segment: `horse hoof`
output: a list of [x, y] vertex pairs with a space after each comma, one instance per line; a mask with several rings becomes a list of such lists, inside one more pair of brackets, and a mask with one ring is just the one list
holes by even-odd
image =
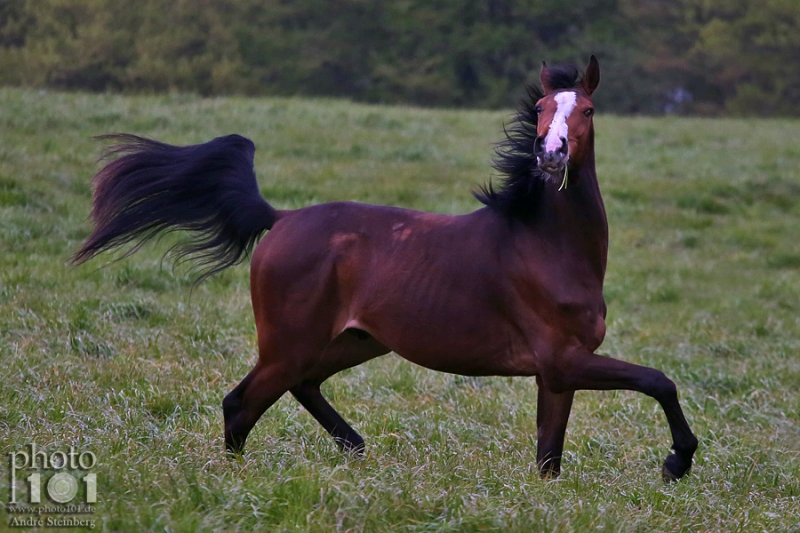
[[351, 451], [347, 454], [354, 460], [359, 461], [364, 461], [366, 458], [365, 448], [361, 448], [361, 449]]
[[553, 465], [549, 462], [540, 468], [540, 475], [541, 479], [547, 481], [551, 481], [557, 479], [560, 475], [560, 465]]
[[677, 481], [683, 477], [690, 470], [692, 465], [691, 458], [687, 460], [687, 459], [681, 457], [676, 453], [668, 456], [663, 465], [662, 470], [662, 477], [665, 483], [669, 483]]
[[341, 452], [356, 458], [363, 458], [365, 455], [365, 442], [360, 437], [357, 439], [352, 439], [334, 438]]
[[560, 474], [560, 471], [542, 471], [541, 473], [540, 471], [540, 476], [543, 481], [553, 481], [559, 478]]
[[226, 436], [225, 441], [225, 453], [229, 458], [240, 457], [243, 455], [244, 444], [243, 439], [237, 439], [232, 437]]
[[225, 456], [230, 459], [237, 459], [242, 457], [243, 455], [243, 450], [242, 448], [236, 449], [226, 446], [225, 452]]

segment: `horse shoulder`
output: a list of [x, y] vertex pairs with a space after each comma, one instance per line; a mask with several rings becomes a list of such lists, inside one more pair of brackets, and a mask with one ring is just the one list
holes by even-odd
[[561, 254], [546, 243], [528, 243], [524, 248], [517, 246], [504, 261], [507, 276], [511, 281], [516, 302], [515, 306], [524, 317], [527, 324], [530, 338], [535, 339], [535, 344], [557, 345], [578, 343], [589, 350], [594, 350], [603, 342], [606, 330], [605, 324], [606, 308], [602, 292], [603, 281], [587, 262]]

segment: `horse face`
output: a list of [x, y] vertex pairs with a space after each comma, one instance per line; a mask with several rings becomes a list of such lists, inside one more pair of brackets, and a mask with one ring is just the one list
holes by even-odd
[[593, 137], [593, 119], [594, 109], [591, 96], [599, 82], [599, 67], [593, 55], [580, 86], [569, 88], [552, 87], [547, 67], [543, 67], [541, 79], [545, 95], [536, 104], [538, 119], [537, 129], [538, 135], [534, 143], [534, 152], [540, 168], [552, 177], [559, 179], [563, 176], [568, 165], [575, 168], [581, 164]]

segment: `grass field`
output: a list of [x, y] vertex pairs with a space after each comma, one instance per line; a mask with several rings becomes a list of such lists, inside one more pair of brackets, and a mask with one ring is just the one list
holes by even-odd
[[[341, 455], [330, 438], [291, 397], [283, 397], [258, 423], [242, 460], [227, 460], [223, 453], [221, 400], [255, 362], [255, 332], [250, 310], [247, 266], [234, 267], [192, 290], [190, 272], [160, 261], [172, 238], [117, 263], [105, 257], [73, 270], [66, 262], [89, 232], [90, 183], [102, 145], [90, 136], [122, 130], [182, 145], [236, 132], [254, 139], [261, 194], [280, 209], [344, 199], [460, 214], [478, 208], [469, 191], [491, 176], [489, 160], [508, 113], [375, 107], [325, 100], [97, 96], [0, 89], [0, 438], [5, 474], [8, 454], [32, 442], [51, 452], [74, 447], [96, 453], [98, 491], [95, 531], [313, 531], [396, 532], [473, 531], [800, 532], [800, 121], [596, 117], [598, 172], [608, 212], [611, 238], [606, 294], [609, 307], [608, 336], [600, 352], [661, 369], [677, 383], [686, 415], [701, 442], [694, 469], [681, 483], [664, 486], [659, 471], [671, 441], [664, 415], [653, 399], [627, 392], [578, 392], [568, 432], [563, 475], [556, 481], [540, 481], [535, 464], [536, 386], [531, 378], [465, 378], [425, 371], [390, 355], [340, 374], [322, 386], [330, 401], [368, 442], [363, 461]], [[2, 508], [0, 531], [15, 518]], [[8, 502], [9, 486], [3, 481], [0, 499]]]

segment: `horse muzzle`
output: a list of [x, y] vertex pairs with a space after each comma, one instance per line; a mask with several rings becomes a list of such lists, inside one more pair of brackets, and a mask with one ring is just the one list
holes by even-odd
[[545, 144], [545, 137], [539, 135], [534, 142], [534, 154], [537, 159], [538, 165], [542, 170], [551, 175], [555, 176], [563, 174], [569, 158], [567, 138], [561, 137], [561, 146], [554, 150], [547, 150]]

